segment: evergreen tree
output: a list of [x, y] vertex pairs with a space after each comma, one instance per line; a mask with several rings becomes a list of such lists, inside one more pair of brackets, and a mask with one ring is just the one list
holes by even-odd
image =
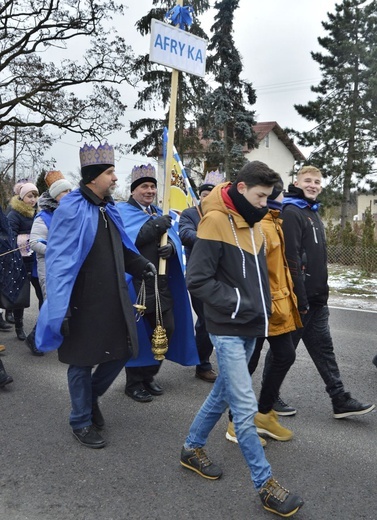
[[301, 145], [314, 147], [308, 162], [322, 169], [324, 176], [332, 176], [332, 185], [340, 188], [342, 193], [341, 212], [341, 224], [344, 229], [346, 223], [352, 216], [349, 211], [351, 189], [354, 183], [372, 172], [376, 146], [377, 96], [377, 2], [368, 0], [345, 0], [336, 6], [334, 14], [328, 13], [328, 21], [322, 24], [328, 35], [317, 40], [326, 53], [312, 52], [312, 57], [319, 65], [323, 76], [318, 86], [313, 86], [312, 91], [318, 94], [317, 99], [305, 105], [294, 105], [298, 113], [308, 120], [316, 123], [315, 128], [309, 132], [297, 133]]
[[198, 120], [200, 126], [203, 130], [203, 137], [210, 140], [210, 145], [206, 155], [208, 166], [211, 169], [223, 166], [228, 180], [232, 179], [241, 166], [245, 163], [244, 152], [245, 144], [249, 148], [256, 145], [256, 137], [253, 130], [255, 112], [249, 110], [249, 106], [255, 104], [256, 96], [252, 84], [241, 79], [241, 75], [243, 67], [240, 55], [235, 46], [233, 35], [234, 12], [239, 7], [239, 0], [219, 0], [213, 5], [218, 12], [215, 16], [215, 22], [211, 28], [212, 36], [208, 48], [210, 55], [207, 59], [207, 70], [213, 73], [215, 81], [218, 85], [213, 91], [209, 91], [203, 100], [203, 110]]
[[[131, 151], [137, 153], [146, 154], [152, 150], [161, 150], [163, 128], [168, 126], [168, 114], [171, 91], [171, 70], [158, 64], [149, 61], [149, 54], [137, 57], [135, 68], [138, 79], [144, 83], [144, 88], [138, 92], [138, 100], [133, 108], [152, 112], [159, 108], [167, 112], [164, 117], [145, 117], [130, 123], [130, 137], [139, 140], [132, 146]], [[206, 93], [207, 86], [203, 78], [189, 74], [178, 72], [178, 84], [176, 130], [175, 144], [182, 159], [186, 150], [190, 150], [190, 155], [194, 150], [200, 156], [200, 142], [197, 131], [193, 126], [198, 106]], [[154, 8], [136, 23], [137, 30], [144, 36], [151, 32], [151, 22], [153, 18], [163, 21], [166, 13], [177, 4], [174, 0], [153, 0]], [[191, 4], [194, 9], [193, 22], [189, 32], [203, 38], [207, 37], [201, 28], [197, 17], [209, 8], [209, 0], [192, 0]]]

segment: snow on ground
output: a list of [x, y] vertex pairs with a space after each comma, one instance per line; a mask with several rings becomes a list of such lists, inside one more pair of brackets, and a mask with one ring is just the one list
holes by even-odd
[[373, 310], [377, 311], [377, 277], [376, 272], [369, 276], [362, 272], [357, 268], [335, 264], [329, 264], [329, 282], [330, 292], [329, 305], [343, 307], [367, 310]]

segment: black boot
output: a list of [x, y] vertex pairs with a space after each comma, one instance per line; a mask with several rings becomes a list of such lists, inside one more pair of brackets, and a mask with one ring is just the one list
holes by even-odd
[[11, 325], [5, 321], [3, 317], [3, 313], [1, 311], [0, 316], [0, 330], [3, 331], [10, 331], [8, 330], [12, 329], [12, 325]]
[[23, 319], [21, 318], [16, 318], [15, 321], [15, 329], [17, 337], [20, 341], [25, 341], [26, 339], [26, 335], [23, 328]]
[[33, 355], [38, 356], [42, 356], [45, 354], [36, 348], [35, 339], [36, 326], [35, 325], [33, 329], [31, 332], [26, 338], [26, 344], [31, 351]]
[[13, 382], [13, 378], [9, 375], [6, 372], [3, 364], [1, 360], [0, 361], [0, 388], [4, 387], [5, 385]]
[[5, 318], [8, 323], [14, 324], [15, 322], [14, 316], [12, 311], [10, 310], [6, 310], [5, 314]]

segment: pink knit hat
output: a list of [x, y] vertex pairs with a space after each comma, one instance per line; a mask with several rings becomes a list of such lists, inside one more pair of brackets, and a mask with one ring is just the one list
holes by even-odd
[[33, 183], [29, 182], [27, 183], [25, 183], [21, 188], [19, 194], [20, 199], [22, 200], [28, 192], [35, 192], [39, 195], [38, 189]]

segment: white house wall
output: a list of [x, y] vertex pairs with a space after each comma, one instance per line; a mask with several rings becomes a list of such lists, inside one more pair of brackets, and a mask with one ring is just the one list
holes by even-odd
[[287, 188], [292, 181], [290, 174], [295, 163], [294, 156], [276, 135], [272, 130], [268, 135], [269, 141], [269, 147], [266, 147], [266, 139], [263, 139], [260, 143], [258, 148], [251, 151], [245, 157], [250, 161], [258, 160], [267, 164], [272, 169], [281, 175], [284, 183], [284, 187]]

